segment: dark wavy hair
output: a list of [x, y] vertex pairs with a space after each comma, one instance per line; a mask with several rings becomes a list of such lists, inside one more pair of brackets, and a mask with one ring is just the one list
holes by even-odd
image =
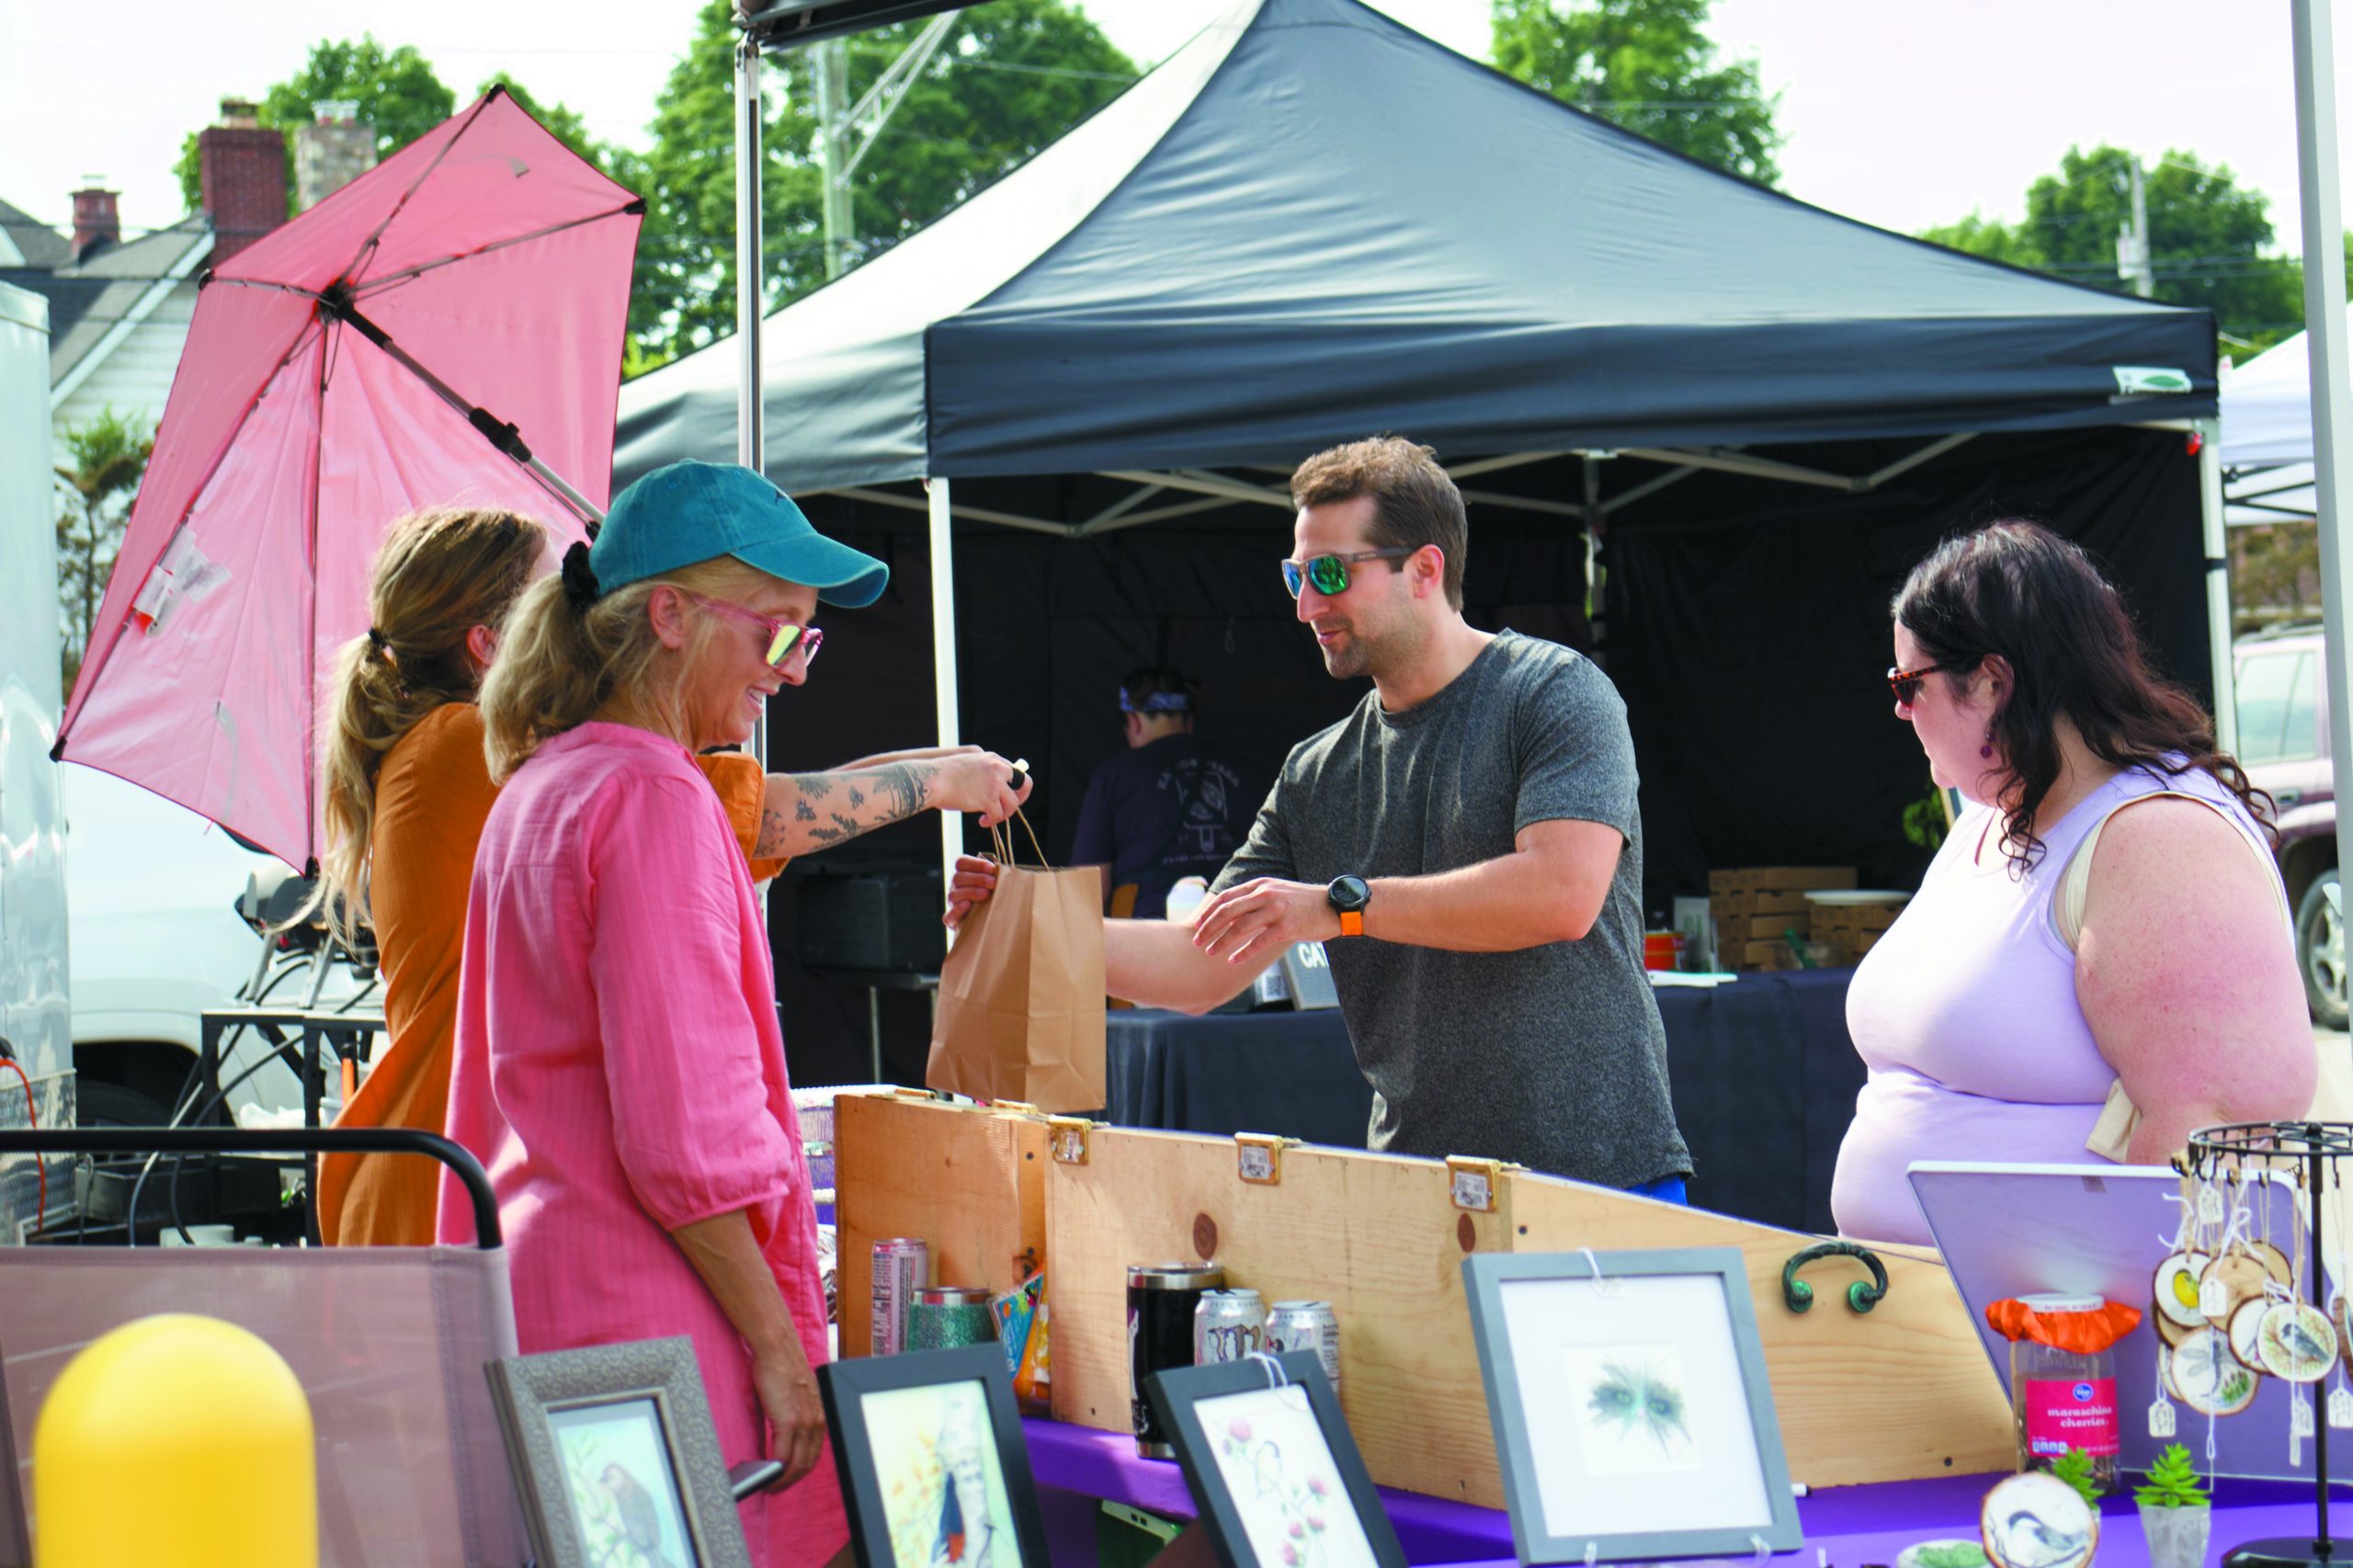
[[2031, 520], [2006, 519], [1948, 540], [1915, 568], [1893, 602], [1893, 614], [1932, 662], [1952, 673], [1940, 676], [1959, 691], [1987, 655], [2000, 654], [2014, 671], [2013, 687], [1995, 713], [1991, 738], [2002, 757], [1997, 801], [2005, 818], [2001, 846], [2015, 876], [2038, 863], [2046, 849], [2032, 825], [2061, 769], [2058, 720], [2070, 720], [2092, 754], [2119, 768], [2146, 767], [2173, 777], [2200, 767], [2231, 790], [2256, 820], [2270, 832], [2276, 811], [2268, 795], [2253, 786], [2236, 760], [2217, 749], [2212, 718], [2186, 689], [2155, 673], [2145, 643], [2120, 597], [2080, 548]]

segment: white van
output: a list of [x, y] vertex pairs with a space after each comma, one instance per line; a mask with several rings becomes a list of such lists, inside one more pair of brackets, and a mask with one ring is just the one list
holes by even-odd
[[[56, 765], [49, 757], [61, 717], [60, 651], [48, 387], [48, 307], [40, 295], [0, 282], [0, 1051], [13, 1066], [0, 1066], [0, 1128], [70, 1124], [74, 1116], [63, 818]], [[29, 1157], [0, 1158], [0, 1240], [18, 1241], [41, 1207], [42, 1175]], [[46, 1220], [63, 1219], [73, 1208], [69, 1161], [48, 1160]]]

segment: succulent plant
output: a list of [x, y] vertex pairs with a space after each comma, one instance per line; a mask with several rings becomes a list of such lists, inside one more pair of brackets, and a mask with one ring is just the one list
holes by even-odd
[[2092, 1456], [2083, 1449], [2070, 1448], [2051, 1465], [2051, 1474], [2072, 1488], [2097, 1511], [2101, 1493], [2094, 1479]]
[[2211, 1497], [2200, 1485], [2188, 1449], [2178, 1443], [2168, 1446], [2152, 1465], [2142, 1486], [2135, 1490], [2135, 1500], [2142, 1506], [2171, 1508], [2208, 1506]]

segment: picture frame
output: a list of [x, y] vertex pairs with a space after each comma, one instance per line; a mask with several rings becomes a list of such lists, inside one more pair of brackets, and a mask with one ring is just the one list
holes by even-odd
[[947, 1349], [837, 1360], [818, 1369], [818, 1378], [858, 1568], [926, 1568], [941, 1560], [959, 1568], [1017, 1568], [1049, 1560], [1043, 1519], [1003, 1346], [993, 1341]]
[[1802, 1537], [1742, 1252], [1727, 1247], [1540, 1255], [1473, 1254], [1461, 1266], [1518, 1561], [1537, 1564], [1738, 1555], [1798, 1549]]
[[580, 1568], [642, 1562], [651, 1568], [750, 1568], [750, 1555], [691, 1340], [684, 1335], [495, 1359], [486, 1369], [538, 1568]]
[[1221, 1568], [1406, 1568], [1406, 1558], [1316, 1352], [1305, 1350], [1165, 1370], [1146, 1379], [1146, 1393], [1168, 1434]]

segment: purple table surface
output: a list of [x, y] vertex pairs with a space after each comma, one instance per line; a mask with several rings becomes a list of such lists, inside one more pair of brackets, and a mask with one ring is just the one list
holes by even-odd
[[[1825, 1560], [1832, 1568], [1893, 1564], [1905, 1546], [1936, 1539], [1977, 1540], [1980, 1503], [1998, 1473], [1818, 1490], [1797, 1501], [1805, 1544], [1781, 1561], [1810, 1568]], [[1037, 1483], [1190, 1520], [1198, 1513], [1177, 1464], [1138, 1458], [1131, 1436], [1040, 1419], [1023, 1421]], [[1409, 1563], [1506, 1568], [1514, 1562], [1509, 1520], [1504, 1512], [1383, 1487], [1381, 1495]], [[2264, 1538], [2309, 1538], [2315, 1521], [2312, 1488], [2300, 1483], [2223, 1480], [2218, 1484], [2207, 1561], [2213, 1562], [2239, 1544]], [[2130, 1491], [2105, 1500], [2098, 1568], [2145, 1568], [2148, 1554]], [[2353, 1497], [2332, 1496], [2332, 1522], [2339, 1540], [2353, 1533]]]

